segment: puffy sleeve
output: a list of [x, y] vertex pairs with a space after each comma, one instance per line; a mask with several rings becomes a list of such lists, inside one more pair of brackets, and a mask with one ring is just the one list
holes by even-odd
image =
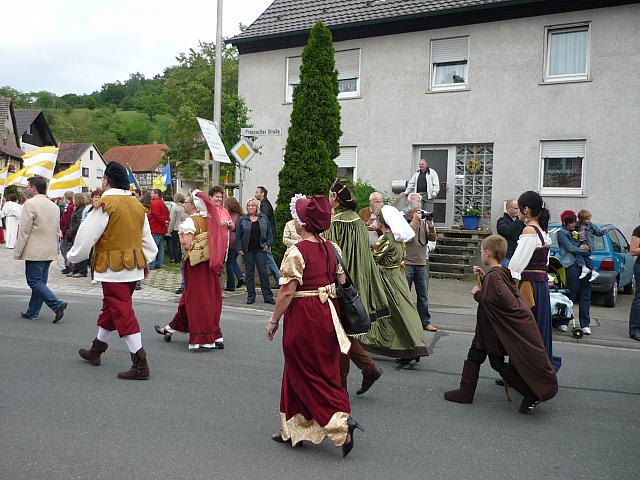
[[296, 279], [301, 286], [303, 283], [302, 277], [305, 266], [304, 258], [296, 245], [292, 245], [286, 251], [280, 267], [280, 276], [279, 284], [284, 285]]
[[372, 250], [373, 256], [375, 261], [378, 265], [383, 264], [384, 260], [388, 253], [391, 246], [389, 239], [384, 235], [379, 237], [378, 241], [373, 245]]
[[178, 230], [180, 234], [195, 234], [196, 230], [196, 227], [194, 222], [192, 218], [191, 217], [187, 217], [180, 225]]
[[541, 247], [541, 243], [540, 240], [536, 234], [522, 234], [519, 238], [516, 249], [509, 263], [508, 267], [511, 272], [513, 278], [520, 281], [521, 274], [529, 263], [536, 248]]

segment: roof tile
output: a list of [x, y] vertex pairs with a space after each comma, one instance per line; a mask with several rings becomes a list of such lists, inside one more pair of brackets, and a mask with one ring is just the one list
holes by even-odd
[[149, 144], [145, 145], [121, 146], [113, 147], [104, 154], [104, 159], [107, 164], [113, 161], [117, 161], [123, 165], [129, 165], [133, 172], [152, 172], [165, 155], [165, 153], [168, 148], [167, 144]]

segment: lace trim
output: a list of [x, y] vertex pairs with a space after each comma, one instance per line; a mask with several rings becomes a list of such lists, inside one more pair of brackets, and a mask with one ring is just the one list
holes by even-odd
[[291, 439], [293, 446], [302, 441], [309, 441], [315, 444], [319, 444], [323, 441], [325, 437], [329, 437], [330, 441], [336, 446], [342, 446], [346, 440], [348, 432], [348, 423], [349, 413], [341, 412], [335, 412], [325, 427], [321, 427], [314, 419], [308, 420], [301, 414], [296, 414], [287, 421], [285, 413], [280, 412], [281, 431], [284, 441]]

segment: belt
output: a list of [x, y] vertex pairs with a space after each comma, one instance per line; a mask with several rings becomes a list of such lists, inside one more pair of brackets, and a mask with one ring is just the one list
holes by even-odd
[[395, 265], [388, 265], [390, 266], [383, 265], [379, 265], [379, 268], [382, 269], [387, 270], [399, 268], [405, 269], [405, 263], [404, 261], [399, 264]]
[[329, 299], [333, 299], [336, 298], [336, 289], [335, 284], [329, 284], [329, 285], [321, 287], [314, 291], [296, 291], [293, 298], [319, 297], [321, 303], [327, 303], [328, 301], [334, 327], [340, 348], [341, 353], [346, 355], [349, 351], [351, 344], [341, 324], [334, 305]]

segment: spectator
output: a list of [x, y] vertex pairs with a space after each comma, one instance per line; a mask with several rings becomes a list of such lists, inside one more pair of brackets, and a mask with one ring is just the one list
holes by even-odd
[[[71, 217], [69, 227], [66, 236], [66, 240], [70, 246], [73, 246], [79, 227], [82, 222], [82, 218], [85, 206], [85, 196], [80, 193], [76, 193], [73, 198], [74, 208], [74, 212]], [[87, 259], [80, 262], [72, 264], [72, 270], [69, 276], [74, 277], [87, 277]]]
[[148, 215], [148, 219], [152, 235], [158, 250], [155, 260], [150, 263], [149, 268], [154, 269], [162, 268], [164, 261], [164, 237], [167, 233], [170, 220], [170, 216], [169, 211], [162, 198], [162, 192], [158, 189], [153, 189], [150, 193], [151, 201], [150, 210]]
[[405, 273], [410, 291], [413, 283], [416, 287], [417, 301], [417, 308], [424, 331], [437, 332], [437, 327], [432, 325], [428, 305], [428, 287], [429, 275], [428, 262], [429, 242], [437, 241], [437, 235], [432, 219], [423, 218], [421, 210], [421, 198], [419, 194], [413, 193], [408, 196], [406, 219], [415, 233], [414, 237], [405, 244]]
[[295, 227], [295, 223], [293, 219], [286, 223], [283, 233], [283, 243], [287, 249], [291, 246], [300, 241], [302, 237], [297, 234]]
[[170, 221], [168, 229], [171, 235], [171, 239], [169, 241], [169, 251], [170, 261], [177, 263], [181, 262], [182, 258], [182, 254], [178, 230], [180, 225], [189, 215], [185, 212], [184, 203], [185, 199], [184, 195], [177, 193], [174, 197], [174, 204], [170, 213]]
[[[271, 227], [271, 234], [275, 238], [276, 226], [273, 206], [267, 197], [268, 193], [267, 189], [263, 186], [258, 186], [255, 193], [255, 199], [260, 202], [260, 211], [268, 220]], [[268, 269], [272, 275], [275, 281], [275, 285], [271, 288], [279, 288], [279, 282], [280, 274], [278, 266], [275, 261], [270, 248], [266, 253]]]
[[64, 193], [64, 202], [66, 205], [65, 209], [60, 218], [60, 229], [61, 235], [60, 250], [64, 260], [65, 267], [62, 271], [63, 274], [71, 274], [72, 272], [71, 266], [67, 260], [67, 254], [72, 245], [67, 240], [67, 233], [72, 215], [74, 211], [73, 196], [75, 195], [70, 190]]
[[629, 334], [631, 338], [637, 341], [640, 341], [640, 226], [637, 226], [632, 232], [630, 251], [631, 255], [638, 257], [635, 262], [634, 266], [635, 288], [635, 295], [631, 306], [629, 318]]
[[[245, 278], [240, 268], [237, 257], [239, 256], [235, 245], [237, 236], [236, 231], [240, 217], [244, 214], [240, 203], [233, 197], [227, 197], [227, 207], [233, 223], [233, 228], [229, 234], [229, 246], [226, 263], [227, 281], [225, 291], [232, 291], [245, 285]], [[237, 284], [235, 283], [237, 278]]]
[[406, 190], [400, 195], [407, 195], [412, 192], [420, 194], [422, 199], [422, 209], [433, 213], [434, 204], [434, 200], [438, 195], [440, 188], [438, 175], [436, 171], [429, 168], [427, 160], [421, 159], [419, 162], [419, 170], [412, 176], [407, 185]]
[[381, 209], [383, 205], [383, 198], [381, 192], [372, 192], [369, 197], [369, 206], [362, 209], [358, 212], [359, 217], [365, 222], [369, 237], [369, 241], [371, 246], [375, 245], [381, 233], [377, 229], [377, 219], [380, 214]]
[[21, 212], [23, 207], [17, 203], [17, 195], [14, 193], [7, 195], [7, 200], [2, 208], [2, 214], [4, 215], [6, 224], [6, 248], [13, 249], [17, 240], [19, 223]]
[[59, 322], [63, 317], [67, 303], [58, 299], [52, 291], [47, 287], [48, 273], [51, 262], [58, 259], [58, 234], [60, 226], [60, 220], [59, 211], [55, 204], [46, 197], [47, 183], [45, 179], [37, 176], [28, 179], [27, 194], [30, 198], [23, 206], [20, 221], [20, 227], [13, 257], [18, 260], [25, 260], [25, 269], [26, 279], [32, 293], [27, 311], [21, 314], [22, 318], [32, 320], [37, 318], [44, 302], [55, 312], [53, 323]]
[[500, 219], [498, 219], [496, 227], [498, 234], [505, 238], [507, 241], [508, 246], [505, 258], [502, 261], [502, 266], [507, 268], [510, 260], [517, 246], [518, 240], [525, 226], [525, 225], [518, 217], [519, 212], [517, 199], [510, 199], [505, 202], [505, 207], [506, 211]]

